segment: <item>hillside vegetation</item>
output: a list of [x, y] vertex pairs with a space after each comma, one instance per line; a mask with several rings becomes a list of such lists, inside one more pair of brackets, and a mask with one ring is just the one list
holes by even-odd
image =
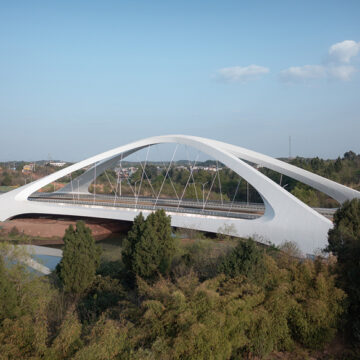
[[[355, 257], [360, 247], [359, 200], [345, 205], [337, 215], [328, 250], [338, 256], [338, 264], [334, 257], [304, 260], [294, 244], [286, 243], [280, 248], [260, 246], [251, 240], [223, 237], [219, 239], [206, 239], [203, 235], [194, 233], [192, 240], [183, 241], [171, 235], [170, 220], [163, 211], [157, 211], [146, 219], [139, 215], [123, 246], [122, 260], [99, 262], [99, 251], [88, 229], [80, 221], [75, 229], [69, 228], [65, 236], [64, 256], [56, 271], [50, 277], [34, 277], [21, 263], [14, 261], [17, 255], [3, 244], [1, 249], [0, 266], [0, 359], [224, 359], [277, 358], [281, 352], [282, 358], [303, 359], [312, 356], [317, 358], [356, 359], [359, 353], [355, 345], [359, 343], [358, 333], [353, 331], [357, 326], [360, 299], [356, 291], [359, 276]], [[334, 354], [326, 350], [336, 335], [339, 340], [343, 335], [351, 344]], [[349, 214], [357, 214], [356, 221], [349, 220]], [[351, 274], [357, 278], [356, 284], [351, 284]], [[346, 243], [337, 241], [346, 235]]]

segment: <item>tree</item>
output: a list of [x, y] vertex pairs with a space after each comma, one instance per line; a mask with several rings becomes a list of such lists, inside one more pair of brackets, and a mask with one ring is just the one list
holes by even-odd
[[245, 241], [240, 241], [238, 245], [227, 255], [219, 266], [218, 271], [219, 273], [223, 273], [230, 277], [235, 277], [241, 275], [247, 276], [245, 277], [256, 282], [262, 282], [265, 272], [265, 267], [263, 259], [263, 254], [252, 239], [249, 239]]
[[335, 162], [334, 165], [334, 169], [335, 167], [336, 172], [340, 172], [343, 166], [342, 165], [341, 159], [342, 158], [338, 157]]
[[125, 239], [123, 244], [124, 248], [122, 252], [122, 259], [126, 269], [130, 273], [134, 272], [133, 268], [136, 245], [140, 242], [145, 230], [145, 219], [141, 211], [140, 214], [134, 218], [134, 221], [131, 229], [128, 233], [127, 238]]
[[64, 241], [63, 257], [59, 265], [59, 274], [65, 290], [67, 292], [78, 294], [82, 293], [94, 280], [96, 270], [99, 264], [101, 249], [96, 245], [90, 229], [86, 227], [84, 221], [78, 221], [76, 224], [76, 228], [75, 230], [71, 224], [66, 231], [63, 239]]
[[0, 324], [3, 319], [10, 317], [13, 317], [17, 312], [17, 296], [14, 284], [12, 283], [10, 279], [3, 260], [3, 258], [0, 254], [0, 290], [1, 288], [0, 295]]
[[334, 228], [330, 229], [328, 239], [329, 243], [327, 250], [333, 253], [337, 258], [337, 269], [340, 284], [347, 294], [349, 303], [348, 314], [348, 323], [350, 332], [360, 345], [360, 199], [354, 199], [351, 201], [346, 201], [337, 211], [334, 216]]
[[351, 150], [345, 153], [344, 154], [344, 159], [352, 161], [355, 160], [356, 156], [356, 154], [352, 151]]
[[3, 175], [1, 183], [4, 186], [10, 186], [12, 183], [12, 178], [10, 174], [6, 172], [4, 172]]
[[123, 254], [123, 260], [125, 267], [132, 277], [139, 276], [149, 280], [155, 279], [158, 273], [165, 275], [169, 272], [171, 264], [175, 251], [174, 239], [171, 234], [171, 219], [166, 214], [164, 210], [159, 210], [149, 215], [145, 221], [141, 213], [134, 219], [134, 223], [124, 247]]
[[319, 206], [319, 203], [318, 198], [315, 191], [305, 185], [299, 184], [295, 186], [295, 187], [291, 192], [293, 195], [308, 205], [311, 206], [316, 207], [314, 206]]

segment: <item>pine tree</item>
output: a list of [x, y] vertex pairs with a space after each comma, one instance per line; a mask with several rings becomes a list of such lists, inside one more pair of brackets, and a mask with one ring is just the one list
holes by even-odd
[[175, 251], [174, 241], [171, 235], [171, 218], [162, 210], [159, 210], [149, 215], [145, 221], [141, 213], [134, 219], [134, 223], [132, 228], [125, 243], [125, 247], [123, 251], [123, 261], [126, 268], [133, 278], [137, 275], [148, 280], [154, 280], [158, 273], [165, 275], [169, 272], [171, 264]]
[[137, 243], [140, 241], [145, 229], [146, 224], [145, 223], [145, 219], [140, 211], [140, 214], [134, 218], [134, 221], [131, 229], [128, 233], [127, 237], [123, 244], [124, 248], [122, 252], [122, 260], [126, 268], [130, 273], [134, 271], [133, 266], [135, 250]]
[[65, 290], [66, 292], [70, 292], [76, 294], [80, 294], [91, 284], [94, 279], [96, 270], [99, 265], [100, 257], [100, 248], [96, 245], [90, 229], [86, 227], [84, 221], [78, 221], [76, 224], [76, 228], [75, 230], [71, 224], [66, 231], [63, 239], [64, 241], [63, 257], [59, 265], [59, 274]]
[[149, 215], [146, 221], [150, 230], [149, 232], [155, 236], [156, 236], [156, 241], [159, 254], [159, 263], [158, 267], [161, 274], [166, 275], [170, 269], [171, 264], [175, 251], [175, 246], [174, 241], [172, 237], [171, 222], [170, 216], [167, 216], [164, 210], [161, 209]]

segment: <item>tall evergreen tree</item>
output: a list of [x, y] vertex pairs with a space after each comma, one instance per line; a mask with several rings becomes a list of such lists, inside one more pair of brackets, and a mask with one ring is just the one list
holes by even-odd
[[127, 237], [123, 244], [124, 248], [122, 252], [122, 259], [126, 269], [130, 273], [134, 271], [133, 266], [134, 261], [135, 249], [137, 244], [141, 239], [144, 233], [146, 225], [145, 223], [145, 219], [141, 211], [140, 214], [134, 218], [134, 221], [131, 229], [128, 233]]
[[123, 261], [126, 268], [133, 277], [137, 275], [145, 279], [150, 280], [155, 279], [158, 273], [166, 275], [170, 269], [171, 264], [175, 251], [174, 240], [171, 235], [171, 218], [162, 210], [159, 210], [149, 215], [145, 221], [141, 213], [135, 218], [133, 226], [128, 236], [123, 252]]
[[172, 260], [175, 253], [175, 245], [174, 241], [172, 237], [171, 222], [171, 217], [166, 215], [165, 211], [161, 209], [149, 215], [147, 219], [148, 228], [150, 233], [156, 236], [157, 247], [159, 252], [159, 269], [160, 273], [164, 275], [169, 272]]
[[59, 266], [59, 274], [65, 290], [66, 292], [70, 292], [76, 294], [80, 294], [91, 284], [94, 279], [96, 270], [99, 265], [101, 251], [100, 247], [96, 246], [95, 241], [91, 233], [91, 229], [87, 228], [82, 220], [76, 223], [76, 228], [75, 230], [71, 224], [67, 230], [65, 230], [63, 256]]

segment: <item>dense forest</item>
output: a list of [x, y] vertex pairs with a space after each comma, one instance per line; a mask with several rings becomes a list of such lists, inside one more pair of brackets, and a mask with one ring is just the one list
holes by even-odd
[[[334, 217], [335, 228], [330, 231], [327, 252], [333, 255], [304, 259], [295, 244], [285, 243], [280, 247], [259, 245], [250, 239], [238, 239], [223, 235], [219, 238], [209, 239], [196, 232], [187, 240], [172, 234], [169, 217], [160, 209], [144, 219], [141, 214], [137, 217], [123, 244], [121, 261], [105, 261], [88, 228], [81, 222], [67, 230], [64, 239], [63, 257], [56, 270], [49, 276], [36, 277], [18, 259], [24, 256], [20, 248], [16, 251], [7, 244], [1, 244], [0, 275], [0, 359], [261, 359], [303, 359], [311, 356], [320, 359], [358, 359], [360, 355], [360, 297], [358, 291], [360, 284], [359, 258], [360, 254], [360, 200], [355, 200], [344, 204]], [[340, 350], [330, 350], [335, 340]]]

